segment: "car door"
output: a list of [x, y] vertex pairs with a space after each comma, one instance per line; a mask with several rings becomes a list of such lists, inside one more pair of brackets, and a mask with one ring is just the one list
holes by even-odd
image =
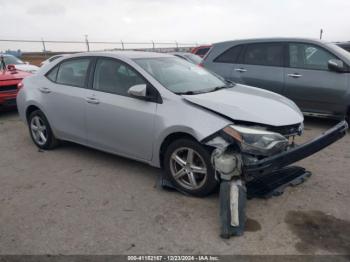
[[[96, 62], [93, 78], [91, 92], [87, 98], [87, 128], [89, 144], [95, 147], [106, 151], [115, 153], [142, 160], [150, 160], [152, 157], [152, 152], [154, 133], [154, 121], [157, 104], [154, 102], [132, 97], [128, 95], [128, 90], [131, 86], [141, 84], [149, 84], [142, 76], [127, 64], [117, 59], [105, 58], [98, 58]], [[149, 85], [148, 88], [153, 88]]]
[[348, 87], [348, 74], [333, 72], [328, 69], [328, 61], [331, 59], [338, 59], [337, 57], [322, 47], [313, 44], [303, 43], [289, 43], [289, 61], [285, 73], [285, 95], [292, 100], [305, 112], [310, 112], [322, 114], [343, 114], [345, 110], [343, 101]]
[[38, 89], [43, 97], [42, 102], [43, 108], [52, 128], [57, 136], [62, 139], [69, 140], [80, 143], [86, 143], [85, 108], [85, 98], [88, 94], [86, 88], [88, 73], [90, 69], [91, 59], [86, 57], [84, 58], [77, 58], [65, 60], [56, 66], [47, 73], [44, 81], [39, 84]]
[[232, 68], [232, 80], [236, 82], [272, 91], [278, 93], [283, 93], [284, 87], [284, 43], [255, 43], [253, 44], [246, 44], [241, 50], [241, 54]]

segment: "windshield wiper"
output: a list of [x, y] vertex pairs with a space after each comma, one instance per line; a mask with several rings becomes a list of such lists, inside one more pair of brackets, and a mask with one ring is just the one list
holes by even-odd
[[193, 95], [196, 93], [193, 91], [187, 91], [185, 92], [175, 92], [175, 94], [180, 95]]
[[236, 83], [229, 81], [227, 81], [228, 84], [226, 85], [218, 86], [214, 88], [209, 90], [193, 91], [177, 92], [174, 94], [183, 95], [190, 95], [201, 94], [210, 92], [214, 92], [223, 89], [230, 88], [236, 85], [234, 84]]

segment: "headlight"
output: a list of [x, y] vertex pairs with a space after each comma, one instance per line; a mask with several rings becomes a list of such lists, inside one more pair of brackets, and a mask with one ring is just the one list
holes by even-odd
[[281, 134], [259, 129], [240, 126], [231, 125], [224, 128], [223, 131], [230, 136], [239, 142], [240, 147], [242, 151], [250, 154], [267, 156], [275, 154], [285, 150], [288, 144], [288, 140], [283, 136]]

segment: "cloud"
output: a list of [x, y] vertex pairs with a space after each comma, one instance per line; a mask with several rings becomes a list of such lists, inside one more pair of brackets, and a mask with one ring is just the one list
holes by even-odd
[[66, 13], [66, 10], [64, 6], [60, 4], [56, 3], [52, 3], [48, 4], [39, 4], [31, 6], [27, 9], [27, 14], [34, 15], [62, 15]]

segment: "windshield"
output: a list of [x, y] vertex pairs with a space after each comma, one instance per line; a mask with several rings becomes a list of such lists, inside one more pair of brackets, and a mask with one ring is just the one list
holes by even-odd
[[16, 57], [14, 56], [5, 55], [7, 56], [3, 56], [5, 64], [7, 65], [11, 64], [15, 65], [18, 64], [23, 64], [25, 63]]
[[166, 88], [171, 91], [178, 94], [185, 94], [183, 93], [191, 94], [208, 92], [216, 90], [220, 88], [226, 87], [226, 83], [222, 80], [208, 71], [196, 65], [176, 57], [162, 57], [160, 58], [149, 58], [135, 59], [134, 61], [146, 71], [150, 74]]
[[335, 52], [339, 53], [343, 56], [350, 60], [350, 52], [349, 52], [335, 44], [331, 43], [328, 43], [327, 45], [332, 48]]

